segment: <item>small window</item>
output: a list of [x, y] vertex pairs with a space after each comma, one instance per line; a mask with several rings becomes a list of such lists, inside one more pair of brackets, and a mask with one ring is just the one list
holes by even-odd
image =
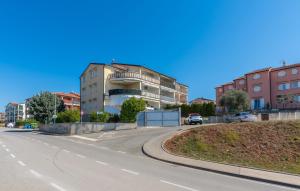
[[283, 84], [279, 84], [278, 89], [281, 90], [286, 90], [290, 89], [290, 84], [288, 83], [281, 83]]
[[240, 80], [239, 83], [241, 85], [245, 84], [245, 80]]
[[259, 74], [254, 74], [253, 77], [253, 79], [257, 79], [261, 78], [261, 75]]
[[286, 76], [286, 72], [285, 71], [282, 71], [278, 72], [277, 76], [278, 74], [278, 77], [282, 77]]
[[86, 81], [86, 77], [84, 75], [82, 78], [82, 83], [85, 83]]
[[260, 92], [261, 90], [261, 86], [260, 85], [256, 85], [253, 87], [253, 91], [256, 92]]
[[290, 86], [292, 90], [293, 89], [298, 88], [300, 87], [300, 81], [295, 81], [291, 82]]
[[294, 75], [298, 74], [298, 70], [295, 68], [293, 69], [292, 70], [292, 74]]
[[294, 95], [293, 97], [293, 101], [296, 102], [300, 102], [300, 95]]

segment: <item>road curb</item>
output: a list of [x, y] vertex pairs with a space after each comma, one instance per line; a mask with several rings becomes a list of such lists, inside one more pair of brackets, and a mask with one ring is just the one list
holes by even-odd
[[181, 131], [167, 133], [151, 139], [144, 144], [142, 148], [143, 152], [148, 156], [155, 159], [166, 162], [174, 164], [198, 169], [203, 170], [239, 177], [255, 180], [276, 184], [297, 188], [300, 188], [300, 176], [275, 172], [243, 167], [224, 164], [207, 161], [193, 159], [174, 155], [169, 153], [164, 150], [163, 145], [165, 141], [173, 137], [180, 134], [188, 130], [183, 130]]

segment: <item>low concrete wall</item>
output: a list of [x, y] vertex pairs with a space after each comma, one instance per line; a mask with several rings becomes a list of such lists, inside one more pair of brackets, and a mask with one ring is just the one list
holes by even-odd
[[118, 130], [133, 129], [137, 127], [136, 123], [81, 123], [59, 123], [55, 124], [41, 125], [39, 128], [40, 131], [43, 132], [55, 134], [73, 135], [78, 134], [83, 134], [94, 133], [102, 131], [114, 130]]

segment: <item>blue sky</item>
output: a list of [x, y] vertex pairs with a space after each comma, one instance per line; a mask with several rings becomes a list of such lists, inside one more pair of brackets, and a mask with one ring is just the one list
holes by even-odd
[[214, 87], [252, 70], [269, 66], [278, 67], [283, 59], [288, 63], [300, 63], [300, 0], [254, 0], [250, 1], [236, 0], [209, 0], [205, 1], [197, 0], [184, 1], [168, 0], [153, 0], [149, 1], [137, 0], [84, 1], [62, 0], [25, 1], [3, 0], [0, 4], [0, 79], [1, 83], [0, 96], [0, 111], [4, 109], [4, 105], [11, 101], [21, 102], [25, 99], [43, 90], [56, 91], [79, 91], [79, 75], [90, 62], [110, 63], [113, 58], [122, 63], [140, 64], [175, 77], [181, 82], [187, 84], [190, 88], [190, 98], [202, 97], [215, 98]]

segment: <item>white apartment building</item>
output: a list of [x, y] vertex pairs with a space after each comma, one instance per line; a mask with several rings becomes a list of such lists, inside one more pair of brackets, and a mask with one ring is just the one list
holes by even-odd
[[168, 104], [170, 105], [187, 103], [188, 97], [188, 86], [179, 83], [173, 78], [139, 65], [115, 63], [110, 64], [90, 63], [81, 75], [80, 80], [81, 111], [85, 115], [94, 112], [103, 110], [112, 113], [119, 113], [123, 102], [131, 97], [142, 98], [146, 101], [148, 107], [159, 109]]
[[25, 108], [25, 104], [23, 103], [10, 103], [6, 105], [5, 112], [5, 121], [8, 122], [15, 122], [19, 120], [25, 120], [26, 116]]

